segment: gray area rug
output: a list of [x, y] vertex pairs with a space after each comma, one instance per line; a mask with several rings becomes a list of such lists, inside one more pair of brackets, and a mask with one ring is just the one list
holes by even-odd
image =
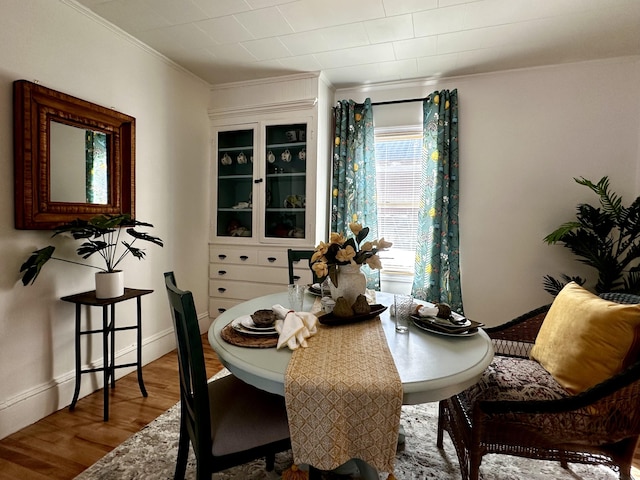
[[[140, 479], [156, 480], [173, 478], [177, 450], [179, 426], [179, 405], [175, 405], [166, 412], [78, 476], [75, 480], [117, 480]], [[444, 450], [436, 448], [437, 422], [437, 402], [413, 406], [403, 406], [401, 423], [406, 435], [405, 445], [398, 450], [395, 474], [398, 480], [422, 480], [426, 479], [457, 480], [461, 478], [455, 450], [447, 434], [445, 434]], [[566, 480], [613, 480], [617, 478], [613, 471], [605, 467], [570, 464], [566, 471], [558, 463], [532, 460], [502, 455], [486, 455], [481, 466], [481, 478], [485, 480]], [[259, 480], [280, 478], [282, 472], [292, 464], [291, 452], [284, 452], [276, 457], [276, 472], [265, 472], [263, 459], [212, 475], [213, 480]], [[194, 457], [191, 451], [186, 478], [195, 479]], [[348, 476], [329, 474], [326, 479], [344, 479], [359, 478], [356, 473]], [[386, 474], [381, 474], [381, 478], [386, 478]]]

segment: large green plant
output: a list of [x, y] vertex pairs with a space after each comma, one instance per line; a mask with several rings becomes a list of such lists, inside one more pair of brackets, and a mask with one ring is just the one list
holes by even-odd
[[[595, 207], [588, 204], [579, 204], [577, 208], [576, 221], [566, 222], [543, 240], [549, 244], [560, 243], [579, 257], [579, 261], [598, 270], [598, 279], [595, 287], [596, 293], [611, 292], [623, 292], [640, 294], [640, 268], [637, 260], [640, 256], [640, 196], [628, 207], [623, 206], [621, 197], [609, 190], [609, 179], [605, 176], [596, 184], [582, 177], [573, 179], [579, 184], [586, 186], [599, 196], [600, 207]], [[545, 275], [544, 289], [555, 296], [568, 280], [577, 280], [579, 284], [585, 282], [580, 278], [563, 275], [564, 282]]]
[[[53, 236], [66, 234], [77, 240], [85, 240], [76, 251], [79, 256], [86, 259], [97, 253], [104, 259], [105, 266], [101, 267], [77, 261], [54, 257], [55, 246], [48, 246], [33, 252], [21, 267], [20, 271], [23, 275], [22, 279], [23, 285], [33, 283], [46, 263], [52, 259], [94, 268], [106, 272], [113, 272], [121, 261], [129, 254], [141, 260], [145, 257], [145, 251], [133, 245], [138, 240], [149, 242], [163, 247], [163, 243], [161, 239], [135, 229], [132, 227], [152, 227], [154, 225], [132, 219], [127, 213], [120, 215], [99, 215], [87, 220], [78, 219], [55, 228]], [[120, 239], [123, 229], [132, 238], [127, 241]], [[118, 249], [121, 244], [124, 248]]]

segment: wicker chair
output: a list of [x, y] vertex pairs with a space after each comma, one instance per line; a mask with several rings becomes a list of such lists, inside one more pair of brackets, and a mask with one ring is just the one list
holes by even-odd
[[[456, 450], [463, 479], [478, 480], [482, 457], [487, 454], [506, 454], [535, 459], [558, 460], [565, 469], [568, 462], [606, 465], [619, 472], [620, 479], [631, 479], [630, 468], [640, 433], [640, 359], [615, 376], [576, 396], [565, 392], [554, 399], [526, 400], [492, 400], [486, 396], [476, 402], [468, 396], [470, 389], [440, 402], [437, 445], [443, 449], [443, 431], [448, 431]], [[493, 363], [523, 362], [538, 363], [527, 358], [550, 305], [532, 311], [505, 324], [485, 330], [493, 341], [496, 357]], [[609, 293], [600, 297], [620, 303], [640, 303], [640, 296]]]

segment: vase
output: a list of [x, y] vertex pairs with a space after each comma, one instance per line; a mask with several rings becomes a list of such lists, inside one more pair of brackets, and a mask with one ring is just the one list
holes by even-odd
[[124, 271], [115, 271], [113, 272], [99, 272], [95, 274], [96, 292], [96, 298], [101, 299], [106, 299], [118, 297], [124, 295]]
[[344, 297], [352, 306], [359, 294], [365, 294], [367, 282], [366, 277], [358, 265], [347, 264], [337, 266], [337, 287], [329, 279], [329, 285], [332, 299], [336, 300], [340, 297]]

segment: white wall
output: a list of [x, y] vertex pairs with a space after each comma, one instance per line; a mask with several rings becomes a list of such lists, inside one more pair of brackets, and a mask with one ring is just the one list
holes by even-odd
[[[50, 232], [20, 231], [14, 229], [12, 122], [12, 82], [19, 79], [38, 81], [45, 86], [131, 115], [136, 118], [136, 212], [138, 218], [154, 224], [153, 233], [165, 241], [165, 248], [149, 245], [145, 261], [130, 259], [125, 263], [126, 286], [155, 289], [153, 294], [143, 298], [143, 339], [145, 364], [172, 349], [174, 343], [162, 272], [173, 269], [182, 288], [193, 290], [199, 314], [207, 319], [207, 265], [209, 134], [207, 112], [208, 86], [120, 32], [97, 21], [84, 10], [65, 0], [3, 0], [0, 19], [0, 153], [0, 438], [68, 404], [72, 398], [74, 366], [74, 306], [58, 300], [62, 296], [93, 289], [93, 270], [56, 262], [49, 263], [33, 286], [23, 287], [19, 280], [19, 268], [30, 252], [51, 242]], [[119, 332], [115, 350], [128, 361], [132, 357], [133, 332]], [[135, 302], [127, 302], [117, 306], [118, 320], [134, 318]], [[84, 360], [98, 361], [102, 357], [99, 339], [97, 335]], [[100, 378], [83, 377], [82, 396], [100, 386]], [[55, 240], [60, 252], [75, 257], [71, 240]], [[100, 322], [100, 312], [96, 310], [90, 314], [94, 327]]]
[[[579, 264], [566, 248], [544, 244], [543, 238], [561, 224], [575, 218], [575, 207], [580, 202], [595, 204], [598, 198], [586, 188], [575, 183], [572, 178], [582, 176], [595, 181], [606, 175], [610, 178], [612, 190], [623, 196], [627, 206], [639, 195], [640, 133], [640, 59], [635, 57], [463, 77], [440, 81], [337, 90], [336, 99], [351, 98], [360, 102], [369, 95], [373, 102], [423, 97], [436, 90], [457, 88], [459, 101], [460, 186], [460, 250], [463, 302], [467, 316], [491, 325], [502, 323], [533, 308], [551, 302], [553, 298], [542, 289], [543, 275], [580, 274], [595, 283], [594, 271]], [[421, 124], [420, 103], [374, 107], [375, 126]]]

